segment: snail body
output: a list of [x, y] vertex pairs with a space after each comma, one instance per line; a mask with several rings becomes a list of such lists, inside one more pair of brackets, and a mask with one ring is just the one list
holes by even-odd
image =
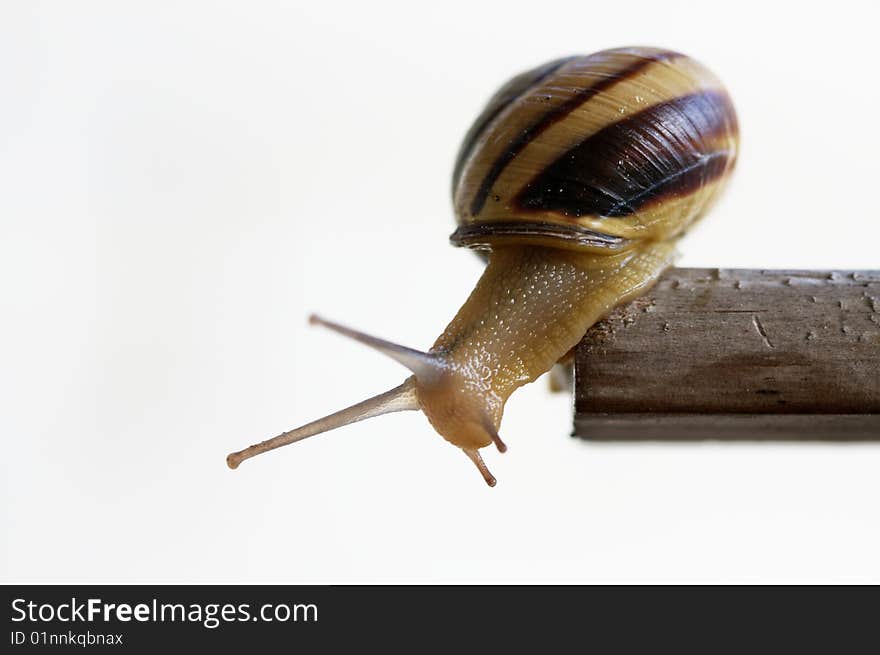
[[675, 52], [650, 48], [623, 48], [552, 61], [513, 78], [496, 92], [466, 135], [457, 156], [452, 179], [453, 203], [458, 226], [451, 238], [453, 245], [476, 249], [487, 261], [486, 269], [467, 301], [427, 353], [409, 349], [315, 317], [311, 320], [369, 345], [403, 363], [413, 374], [398, 388], [229, 456], [226, 461], [234, 469], [243, 459], [330, 429], [387, 412], [421, 409], [439, 434], [470, 456], [490, 486], [495, 484], [478, 451], [494, 443], [502, 453], [506, 448], [498, 435], [505, 403], [513, 391], [549, 370], [574, 347], [589, 327], [614, 307], [644, 293], [673, 261], [675, 242], [710, 207], [735, 166], [739, 130], [732, 103], [717, 78], [695, 60]]

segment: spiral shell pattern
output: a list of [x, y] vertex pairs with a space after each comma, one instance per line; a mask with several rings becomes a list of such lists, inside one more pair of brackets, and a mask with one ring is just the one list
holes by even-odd
[[515, 77], [496, 92], [464, 138], [453, 171], [453, 199], [458, 226], [451, 240], [457, 245], [485, 248], [503, 237], [573, 247], [612, 248], [636, 239], [660, 240], [678, 236], [710, 206], [732, 171], [738, 151], [738, 125], [731, 99], [716, 77], [701, 64], [680, 53], [655, 48], [624, 48], [555, 60]]

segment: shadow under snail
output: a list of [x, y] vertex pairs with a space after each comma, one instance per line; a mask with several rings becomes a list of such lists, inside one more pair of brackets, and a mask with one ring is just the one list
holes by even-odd
[[493, 95], [464, 138], [453, 170], [452, 193], [458, 227], [450, 238], [454, 245], [477, 249], [487, 260], [485, 271], [462, 308], [427, 353], [407, 348], [313, 316], [310, 320], [374, 348], [402, 364], [413, 373], [400, 386], [348, 408], [228, 456], [227, 463], [232, 469], [251, 456], [351, 423], [390, 412], [421, 409], [440, 436], [460, 448], [474, 462], [490, 487], [496, 483], [478, 451], [494, 443], [500, 452], [507, 450], [498, 433], [505, 403], [513, 391], [539, 377], [568, 355], [589, 328], [613, 308], [645, 292], [672, 262], [675, 242], [712, 204], [732, 170], [737, 157], [738, 125], [732, 102], [717, 78], [702, 65], [681, 53], [635, 46], [558, 59], [514, 77]]

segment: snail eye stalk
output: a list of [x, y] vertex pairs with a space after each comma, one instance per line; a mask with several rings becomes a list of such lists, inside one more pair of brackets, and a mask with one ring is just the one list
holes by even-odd
[[229, 468], [235, 469], [245, 460], [268, 451], [347, 425], [363, 420], [388, 413], [420, 409], [416, 396], [414, 378], [410, 377], [400, 386], [300, 427], [228, 455], [226, 460]]
[[388, 413], [421, 409], [415, 389], [415, 378], [422, 380], [435, 380], [443, 370], [441, 361], [430, 354], [396, 344], [312, 315], [309, 319], [310, 325], [320, 325], [369, 346], [402, 364], [415, 374], [409, 378], [400, 386], [295, 429], [231, 454], [227, 458], [227, 465], [234, 470], [245, 460], [265, 452], [356, 422]]

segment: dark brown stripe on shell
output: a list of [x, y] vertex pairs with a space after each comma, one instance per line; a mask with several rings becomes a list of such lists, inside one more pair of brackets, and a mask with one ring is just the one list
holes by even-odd
[[649, 65], [679, 55], [677, 53], [669, 51], [638, 59], [624, 69], [600, 80], [593, 85], [581, 89], [566, 101], [544, 114], [539, 121], [523, 129], [507, 148], [495, 161], [487, 173], [476, 193], [470, 207], [471, 215], [476, 215], [482, 210], [492, 187], [509, 163], [533, 140], [543, 132], [600, 93], [627, 79], [632, 78]]
[[572, 148], [548, 166], [519, 192], [513, 203], [522, 210], [553, 211], [572, 217], [588, 215], [611, 217], [631, 215], [646, 205], [666, 197], [688, 195], [724, 174], [736, 153], [719, 146], [725, 135], [735, 135], [737, 131], [735, 113], [726, 92], [705, 91], [681, 97], [653, 106], [604, 128]]
[[511, 79], [494, 94], [466, 134], [463, 140], [456, 158], [452, 179], [453, 195], [457, 188], [463, 167], [473, 150], [478, 140], [497, 116], [515, 100], [524, 95], [532, 88], [538, 85], [558, 70], [565, 64], [577, 57], [567, 57], [555, 60], [520, 74]]

